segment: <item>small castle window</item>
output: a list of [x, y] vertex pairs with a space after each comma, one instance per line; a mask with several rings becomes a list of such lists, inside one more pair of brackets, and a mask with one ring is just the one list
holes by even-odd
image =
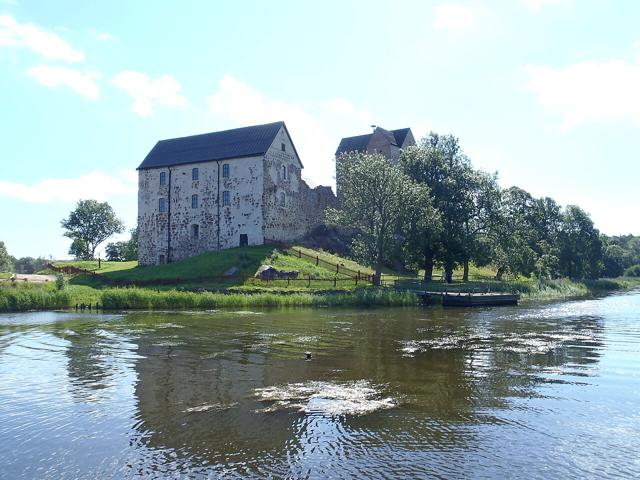
[[229, 176], [229, 164], [223, 164], [222, 175], [223, 173], [223, 178], [228, 178]]
[[160, 172], [160, 186], [162, 186], [166, 185], [166, 172]]
[[199, 237], [199, 226], [198, 224], [194, 224], [192, 225], [191, 226], [191, 232], [190, 232], [192, 240], [197, 240]]
[[198, 196], [197, 194], [193, 194], [191, 198], [191, 207], [195, 209], [196, 208], [198, 208], [198, 203], [199, 201]]
[[223, 191], [222, 196], [222, 205], [225, 206], [229, 206], [230, 204], [230, 192], [228, 191]]
[[284, 165], [282, 167], [282, 176], [283, 180], [286, 180], [287, 178], [287, 167], [288, 166]]
[[165, 212], [166, 210], [166, 203], [165, 198], [159, 198], [159, 205], [158, 203], [159, 208], [159, 212]]
[[280, 192], [279, 197], [279, 206], [284, 207], [286, 206], [286, 196], [285, 192]]
[[284, 153], [286, 151], [286, 147], [285, 143], [281, 143], [281, 149]]
[[193, 168], [192, 171], [192, 181], [197, 181], [199, 178], [199, 169], [197, 168]]
[[165, 255], [159, 255], [159, 264], [163, 264], [167, 263], [165, 261]]

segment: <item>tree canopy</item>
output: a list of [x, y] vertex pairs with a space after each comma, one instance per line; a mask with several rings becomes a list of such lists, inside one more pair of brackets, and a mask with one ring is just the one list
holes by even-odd
[[138, 260], [138, 231], [137, 227], [130, 231], [131, 236], [128, 241], [124, 241], [108, 243], [105, 249], [107, 260], [112, 261], [123, 261]]
[[395, 253], [402, 249], [406, 239], [403, 235], [410, 221], [420, 218], [420, 222], [411, 233], [413, 238], [432, 235], [427, 230], [437, 223], [435, 211], [431, 206], [428, 188], [413, 181], [398, 168], [391, 164], [381, 154], [352, 153], [343, 155], [337, 165], [338, 170], [337, 174], [341, 179], [341, 193], [342, 203], [340, 209], [329, 209], [326, 213], [328, 222], [351, 230], [356, 234], [351, 248], [355, 256], [375, 266], [375, 283], [379, 284], [383, 266], [392, 261]]
[[124, 223], [116, 217], [114, 210], [106, 201], [101, 203], [94, 200], [80, 200], [68, 218], [62, 220], [61, 225], [67, 231], [63, 234], [73, 240], [69, 253], [79, 258], [88, 259], [94, 259], [95, 251], [98, 246], [113, 234], [124, 232]]
[[416, 270], [424, 270], [424, 281], [431, 280], [434, 266], [442, 267], [447, 281], [451, 281], [454, 269], [463, 266], [463, 280], [468, 280], [470, 263], [494, 266], [498, 280], [505, 275], [545, 278], [569, 277], [574, 278], [596, 278], [603, 272], [617, 276], [640, 262], [640, 241], [615, 238], [603, 240], [588, 214], [577, 206], [562, 207], [549, 197], [536, 198], [520, 187], [499, 188], [497, 173], [491, 174], [474, 168], [456, 137], [431, 132], [414, 147], [403, 149], [397, 166], [377, 154], [354, 153], [341, 156], [337, 164], [337, 175], [340, 179], [341, 210], [330, 210], [328, 218], [335, 224], [350, 228], [356, 233], [352, 249], [362, 259], [376, 266], [378, 278], [383, 265], [398, 264]]
[[13, 266], [12, 263], [11, 258], [8, 253], [5, 245], [3, 241], [0, 241], [0, 272], [6, 272], [11, 271]]

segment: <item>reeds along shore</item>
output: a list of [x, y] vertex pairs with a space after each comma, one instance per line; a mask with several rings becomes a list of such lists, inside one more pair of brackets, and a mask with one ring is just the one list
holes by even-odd
[[[395, 291], [391, 289], [369, 287], [341, 293], [276, 293], [266, 292], [238, 293], [195, 292], [172, 290], [160, 291], [142, 288], [118, 288], [96, 289], [89, 287], [70, 286], [62, 290], [57, 290], [54, 285], [0, 285], [0, 312], [18, 311], [71, 309], [77, 304], [99, 303], [104, 310], [126, 310], [130, 309], [145, 310], [163, 309], [168, 310], [233, 308], [238, 307], [382, 307], [415, 306], [422, 304], [420, 299], [412, 293]], [[640, 284], [640, 279], [620, 278], [577, 282], [566, 279], [543, 281], [515, 281], [508, 285], [510, 290], [520, 293], [524, 300], [574, 298], [608, 291], [629, 289]]]
[[[204, 292], [200, 293], [174, 290], [161, 291], [139, 288], [112, 288], [99, 291], [94, 303], [99, 303], [104, 310], [125, 310], [132, 309], [143, 310], [166, 309], [172, 310], [195, 309], [209, 309], [243, 307], [279, 307], [352, 306], [364, 307], [375, 306], [410, 306], [419, 304], [419, 300], [414, 294], [381, 289], [361, 289], [350, 292], [329, 294], [295, 293], [224, 293]], [[83, 303], [73, 293], [72, 289], [65, 291], [46, 290], [42, 288], [0, 288], [0, 311], [18, 311], [64, 309], [73, 308], [76, 303]]]

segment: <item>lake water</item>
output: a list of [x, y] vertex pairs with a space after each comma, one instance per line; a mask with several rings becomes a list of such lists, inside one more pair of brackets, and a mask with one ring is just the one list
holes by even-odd
[[637, 477], [640, 473], [640, 290], [598, 299], [492, 309], [316, 310], [106, 314], [38, 313], [0, 314], [0, 478], [265, 478], [428, 478], [568, 478]]

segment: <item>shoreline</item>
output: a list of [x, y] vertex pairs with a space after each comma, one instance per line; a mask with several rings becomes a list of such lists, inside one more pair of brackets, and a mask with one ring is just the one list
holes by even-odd
[[[262, 291], [196, 292], [176, 290], [154, 290], [137, 287], [96, 289], [85, 286], [69, 286], [61, 290], [55, 290], [53, 285], [20, 285], [0, 288], [0, 312], [4, 313], [28, 311], [76, 311], [76, 305], [91, 305], [94, 312], [97, 303], [100, 311], [149, 310], [203, 310], [252, 307], [257, 308], [315, 308], [348, 307], [369, 308], [392, 307], [431, 307], [437, 304], [424, 305], [420, 297], [412, 293], [399, 291], [389, 288], [368, 287], [349, 291], [324, 291], [294, 292], [284, 291], [268, 292]], [[640, 278], [620, 278], [578, 282], [565, 279], [533, 282], [514, 282], [509, 285], [520, 297], [520, 301], [525, 304], [538, 301], [579, 299], [617, 291], [627, 291], [640, 286]]]

